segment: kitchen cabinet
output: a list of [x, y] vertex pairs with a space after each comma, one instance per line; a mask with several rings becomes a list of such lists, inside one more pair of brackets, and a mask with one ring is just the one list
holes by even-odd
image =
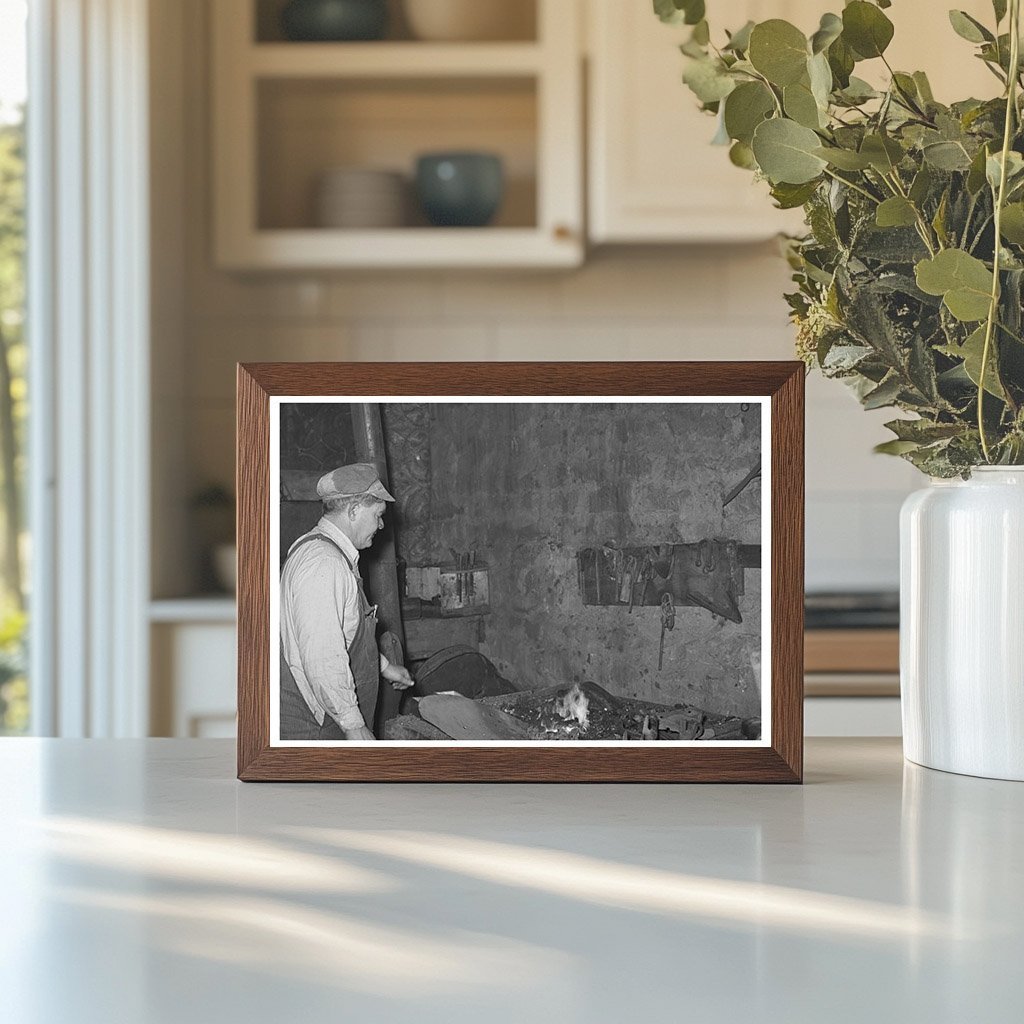
[[[782, 231], [799, 231], [802, 221], [799, 211], [777, 211], [771, 202], [766, 184], [753, 182], [751, 174], [729, 163], [727, 148], [709, 144], [716, 131], [716, 120], [699, 111], [696, 101], [681, 79], [684, 62], [677, 46], [689, 36], [689, 27], [664, 25], [654, 16], [649, 3], [624, 3], [620, 0], [590, 0], [588, 70], [588, 232], [593, 243], [634, 242], [704, 242], [764, 240]], [[822, 0], [744, 0], [717, 5], [710, 0], [707, 11], [714, 37], [720, 37], [724, 28], [736, 29], [750, 19], [782, 17], [809, 24], [797, 8], [820, 9]]]
[[151, 735], [185, 738], [222, 738], [235, 736], [236, 712], [236, 609], [234, 598], [228, 596], [154, 601], [150, 607], [151, 637]]
[[[578, 5], [560, 0], [515, 0], [535, 7], [533, 38], [503, 41], [435, 43], [400, 37], [370, 42], [292, 42], [280, 38], [275, 0], [220, 0], [211, 6], [213, 111], [212, 116], [214, 247], [217, 265], [231, 269], [572, 266], [583, 261], [581, 66]], [[354, 228], [319, 227], [312, 197], [325, 174], [340, 167], [392, 171], [411, 179], [418, 154], [460, 150], [492, 151], [503, 159], [506, 183], [504, 199], [494, 224], [481, 228], [430, 227], [411, 201], [402, 227]]]
[[[754, 182], [750, 173], [730, 164], [727, 149], [709, 144], [716, 131], [715, 120], [699, 111], [695, 99], [680, 80], [684, 63], [677, 46], [688, 37], [689, 27], [664, 25], [653, 15], [650, 3], [615, 0], [588, 0], [588, 233], [593, 243], [751, 241], [804, 229], [801, 211], [776, 211], [764, 183]], [[885, 11], [897, 29], [887, 57], [896, 69], [926, 70], [937, 98], [945, 102], [972, 96], [994, 96], [999, 85], [972, 55], [972, 46], [954, 34], [945, 11], [926, 0], [903, 0]], [[713, 40], [753, 19], [785, 18], [809, 35], [817, 28], [822, 12], [843, 7], [821, 0], [707, 0]], [[888, 74], [878, 60], [859, 63], [857, 74], [878, 85]], [[972, 0], [958, 5], [987, 24], [993, 20], [990, 0]]]

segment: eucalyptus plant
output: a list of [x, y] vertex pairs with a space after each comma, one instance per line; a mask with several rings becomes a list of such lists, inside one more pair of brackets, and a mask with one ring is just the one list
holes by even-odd
[[[707, 112], [718, 118], [717, 142], [728, 145], [732, 162], [767, 180], [779, 208], [803, 207], [808, 232], [785, 243], [797, 291], [786, 296], [797, 331], [797, 351], [808, 366], [850, 385], [866, 409], [893, 407], [911, 415], [886, 424], [896, 437], [876, 450], [903, 457], [933, 477], [967, 476], [979, 464], [1024, 464], [1024, 141], [1020, 113], [1019, 0], [993, 0], [993, 23], [987, 26], [962, 11], [949, 11], [952, 29], [968, 43], [998, 82], [998, 96], [938, 103], [923, 72], [893, 70], [885, 56], [895, 30], [885, 12], [891, 0], [851, 0], [839, 14], [825, 13], [810, 38], [784, 19], [750, 22], [713, 44], [703, 0], [653, 0], [662, 21], [690, 25], [683, 79]], [[854, 73], [864, 61], [879, 61], [886, 68], [887, 89], [875, 89]]]

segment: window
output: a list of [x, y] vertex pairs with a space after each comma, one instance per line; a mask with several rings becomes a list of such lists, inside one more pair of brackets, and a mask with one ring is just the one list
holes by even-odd
[[25, 733], [29, 726], [29, 712], [26, 643], [27, 632], [26, 593], [28, 546], [25, 510], [25, 453], [27, 410], [25, 318], [25, 208], [26, 0], [0, 0], [0, 734]]

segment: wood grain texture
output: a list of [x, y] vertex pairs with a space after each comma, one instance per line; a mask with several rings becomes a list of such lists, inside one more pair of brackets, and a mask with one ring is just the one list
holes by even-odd
[[240, 365], [237, 372], [237, 446], [236, 469], [238, 564], [237, 668], [238, 672], [238, 769], [240, 778], [268, 746], [270, 725], [269, 716], [270, 615], [269, 596], [269, 393]]
[[[244, 364], [238, 367], [238, 531], [239, 547], [238, 690], [238, 775], [243, 781], [638, 782], [772, 783], [801, 781], [803, 746], [803, 430], [804, 368], [800, 362], [649, 362], [641, 363], [369, 363]], [[772, 413], [772, 570], [771, 577], [772, 627], [772, 747], [722, 747], [645, 743], [613, 748], [578, 745], [497, 747], [376, 745], [364, 747], [290, 748], [269, 746], [269, 670], [271, 650], [269, 608], [269, 402], [269, 396], [595, 396], [770, 396]]]
[[771, 690], [773, 746], [793, 773], [794, 781], [803, 781], [803, 643], [804, 597], [804, 368], [802, 363], [779, 364], [790, 368], [790, 374], [772, 394], [771, 453], [772, 476], [771, 485], [772, 522], [771, 527], [772, 679]]

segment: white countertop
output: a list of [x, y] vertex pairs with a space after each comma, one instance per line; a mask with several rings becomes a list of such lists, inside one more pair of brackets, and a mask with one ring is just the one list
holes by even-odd
[[1019, 1021], [1024, 990], [1024, 785], [948, 775], [902, 763], [898, 740], [809, 740], [805, 786], [245, 785], [235, 782], [231, 741], [0, 740], [0, 869], [4, 892], [0, 925], [0, 1016], [13, 1024], [313, 1021], [517, 1022], [744, 1021], [777, 1023]]

